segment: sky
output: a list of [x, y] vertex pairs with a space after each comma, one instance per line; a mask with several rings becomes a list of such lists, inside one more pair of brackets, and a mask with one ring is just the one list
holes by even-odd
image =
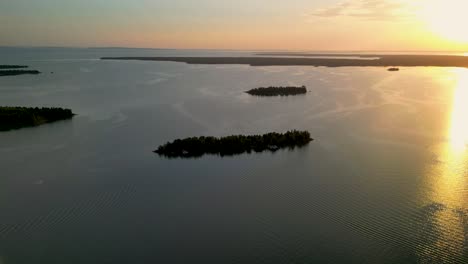
[[468, 8], [467, 0], [283, 0], [239, 0], [233, 1], [211, 0], [12, 0], [0, 0], [0, 46], [129, 47], [205, 49], [280, 50], [325, 50], [414, 51], [468, 51], [468, 34], [464, 34], [468, 19], [462, 11]]

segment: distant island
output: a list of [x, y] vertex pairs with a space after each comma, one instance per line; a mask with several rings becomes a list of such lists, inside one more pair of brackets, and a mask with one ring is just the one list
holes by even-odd
[[248, 136], [242, 135], [236, 135], [218, 138], [214, 137], [194, 137], [183, 139], [179, 139], [160, 146], [154, 152], [162, 156], [173, 158], [189, 158], [200, 157], [206, 154], [225, 156], [239, 155], [245, 153], [269, 151], [274, 152], [280, 149], [286, 148], [293, 149], [297, 147], [303, 147], [313, 140], [308, 131], [299, 131], [293, 130], [283, 134], [279, 133], [270, 133], [262, 135], [252, 135]]
[[295, 57], [286, 57], [286, 54], [282, 54], [283, 57], [276, 55], [277, 57], [256, 56], [246, 57], [103, 57], [102, 60], [131, 60], [154, 61], [158, 61], [181, 62], [191, 64], [235, 64], [257, 66], [314, 66], [337, 67], [416, 67], [423, 66], [446, 67], [468, 67], [468, 56], [444, 55], [372, 55], [375, 59], [356, 59], [348, 57], [358, 57], [367, 58], [371, 55], [348, 54], [339, 54], [339, 57], [345, 57], [347, 58], [309, 58], [314, 56], [323, 57], [325, 54], [301, 54], [291, 53], [287, 56], [297, 56]]
[[0, 76], [13, 76], [20, 75], [32, 74], [34, 75], [39, 74], [42, 72], [35, 70], [23, 70], [21, 69], [29, 68], [29, 66], [23, 65], [0, 65]]
[[289, 57], [293, 56], [300, 57], [349, 57], [370, 58], [377, 58], [383, 55], [374, 54], [370, 54], [348, 53], [333, 52], [329, 53], [318, 53], [296, 52], [261, 52], [259, 53], [254, 53], [254, 55], [259, 56], [272, 56]]
[[28, 66], [24, 65], [0, 65], [0, 69], [13, 69], [28, 68]]
[[41, 73], [40, 71], [34, 70], [0, 70], [0, 76], [10, 76], [25, 75], [29, 74], [36, 75]]
[[57, 121], [62, 120], [71, 119], [74, 115], [70, 109], [56, 108], [45, 108], [13, 107], [0, 107], [0, 131], [7, 131], [20, 128], [37, 126], [43, 124]]
[[269, 86], [271, 87], [263, 87], [252, 89], [246, 92], [247, 93], [251, 95], [260, 96], [286, 96], [293, 95], [306, 94], [307, 90], [305, 86], [297, 87], [290, 86], [284, 87], [275, 87]]
[[399, 71], [401, 69], [394, 67], [390, 68], [387, 70], [391, 72]]

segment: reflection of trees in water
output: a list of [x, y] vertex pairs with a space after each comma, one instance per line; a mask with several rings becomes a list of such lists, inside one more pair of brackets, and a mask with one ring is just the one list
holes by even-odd
[[468, 263], [468, 212], [460, 208], [451, 208], [443, 204], [437, 203], [432, 203], [422, 208], [415, 216], [415, 221], [410, 232], [410, 244], [415, 246], [412, 250], [414, 259], [419, 263]]

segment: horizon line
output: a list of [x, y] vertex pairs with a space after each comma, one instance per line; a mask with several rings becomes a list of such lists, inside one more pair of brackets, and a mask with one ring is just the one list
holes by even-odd
[[54, 46], [36, 45], [26, 46], [20, 45], [16, 46], [8, 45], [0, 45], [0, 48], [16, 48], [21, 49], [36, 48], [53, 49], [51, 48], [62, 49], [121, 49], [162, 50], [189, 50], [212, 51], [235, 51], [242, 52], [249, 51], [290, 52], [349, 52], [353, 53], [360, 52], [419, 52], [439, 52], [462, 53], [467, 53], [468, 50], [406, 50], [402, 49], [398, 50], [337, 50], [333, 49], [327, 50], [328, 49], [318, 50], [290, 49], [233, 49], [211, 48], [188, 48], [146, 47], [137, 47], [115, 46]]

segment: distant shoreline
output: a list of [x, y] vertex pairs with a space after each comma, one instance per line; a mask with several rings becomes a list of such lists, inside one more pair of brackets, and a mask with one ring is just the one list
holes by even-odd
[[[232, 64], [256, 66], [313, 66], [336, 67], [461, 67], [468, 68], [468, 56], [442, 55], [377, 55], [341, 54], [333, 56], [350, 57], [378, 57], [378, 59], [372, 60], [353, 59], [307, 58], [307, 56], [324, 56], [327, 54], [304, 54], [300, 55], [292, 53], [279, 53], [275, 56], [283, 56], [285, 57], [267, 57], [263, 56], [253, 57], [103, 57], [102, 60], [128, 60], [153, 61], [180, 62], [190, 64]], [[290, 57], [285, 56], [304, 56], [304, 58]], [[269, 52], [268, 56], [273, 55]]]

